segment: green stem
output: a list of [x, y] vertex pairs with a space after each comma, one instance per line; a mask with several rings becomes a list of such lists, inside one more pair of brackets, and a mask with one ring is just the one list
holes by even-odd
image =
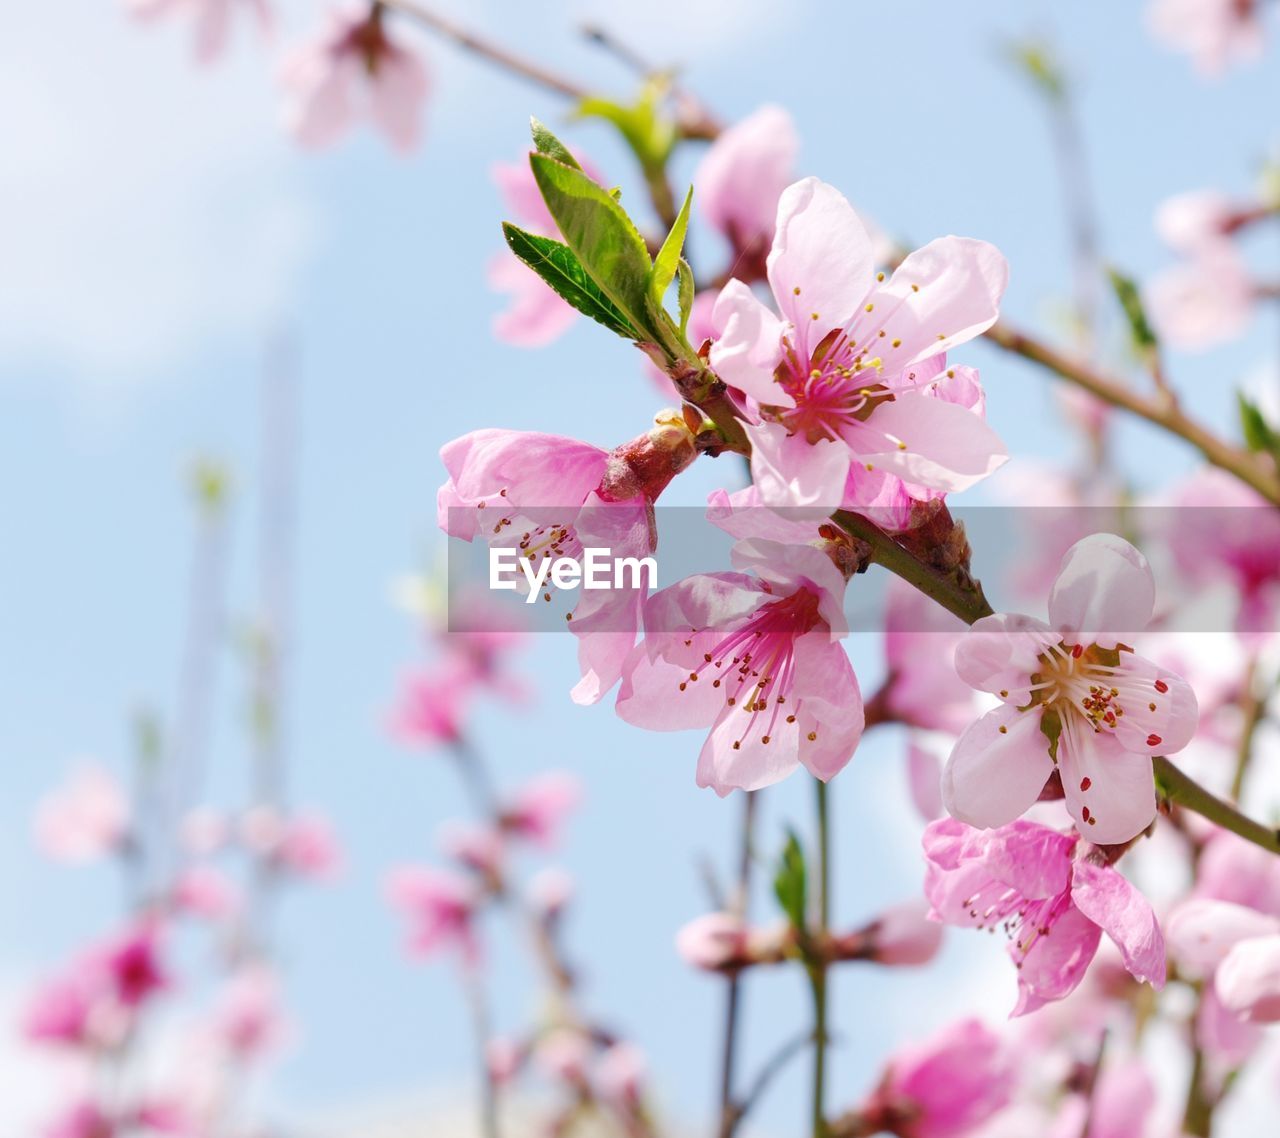
[[1159, 756], [1152, 759], [1158, 790], [1163, 798], [1199, 815], [1272, 853], [1280, 854], [1280, 830], [1266, 826], [1243, 815], [1234, 806], [1210, 793], [1189, 777], [1165, 757]]
[[[814, 1004], [814, 1048], [812, 1138], [826, 1138], [828, 1131], [825, 1114], [826, 1055], [828, 1038], [827, 1017], [828, 1008], [827, 959], [822, 954], [810, 954], [808, 968]], [[827, 786], [822, 780], [815, 780], [816, 789], [818, 858], [816, 929], [813, 938], [818, 945], [825, 944], [828, 938], [830, 919], [830, 833]]]

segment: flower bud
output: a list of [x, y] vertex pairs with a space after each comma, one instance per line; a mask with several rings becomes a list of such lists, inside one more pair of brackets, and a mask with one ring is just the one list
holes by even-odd
[[913, 966], [928, 963], [937, 953], [942, 943], [943, 931], [941, 924], [928, 918], [929, 906], [922, 898], [895, 906], [886, 911], [862, 933], [867, 941], [867, 959], [889, 966]]
[[655, 415], [655, 426], [644, 434], [615, 448], [608, 457], [607, 468], [599, 490], [600, 497], [607, 501], [627, 501], [641, 495], [650, 503], [654, 502], [674, 477], [689, 466], [697, 456], [694, 434], [682, 413], [675, 409], [666, 409]]

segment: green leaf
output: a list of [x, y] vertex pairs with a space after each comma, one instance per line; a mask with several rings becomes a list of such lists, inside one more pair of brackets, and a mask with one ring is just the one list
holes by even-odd
[[582, 172], [538, 153], [530, 156], [532, 169], [545, 203], [570, 248], [586, 272], [624, 315], [629, 323], [642, 337], [662, 341], [666, 337], [648, 316], [647, 299], [652, 265], [645, 242], [621, 206], [610, 194]]
[[1133, 344], [1144, 356], [1153, 353], [1158, 347], [1158, 339], [1149, 321], [1143, 305], [1138, 287], [1132, 279], [1114, 268], [1108, 268], [1108, 275], [1115, 295], [1127, 319]]
[[663, 76], [657, 76], [646, 82], [636, 103], [626, 106], [603, 98], [591, 97], [582, 100], [577, 107], [578, 116], [602, 118], [615, 126], [646, 172], [664, 169], [677, 140], [675, 124], [659, 113], [662, 102], [670, 90], [670, 80]]
[[780, 856], [774, 879], [774, 891], [778, 901], [794, 928], [803, 932], [806, 926], [807, 902], [807, 872], [803, 850], [794, 831], [789, 831], [787, 841]]
[[691, 186], [675, 221], [655, 259], [650, 277], [650, 297], [656, 305], [661, 306], [666, 293], [680, 266], [683, 248], [687, 233], [693, 191]]
[[1066, 78], [1059, 61], [1048, 43], [1031, 40], [1009, 42], [1006, 46], [1007, 56], [1012, 64], [1025, 75], [1041, 94], [1051, 101], [1061, 100], [1066, 92]]
[[678, 268], [678, 300], [680, 321], [679, 328], [681, 337], [687, 339], [687, 331], [689, 319], [695, 295], [695, 284], [692, 269], [687, 261], [681, 256]]
[[560, 242], [525, 231], [509, 223], [503, 223], [503, 233], [513, 253], [570, 305], [622, 337], [634, 340], [640, 337], [624, 315], [590, 277], [570, 248]]
[[1280, 433], [1273, 429], [1257, 406], [1245, 397], [1243, 393], [1237, 393], [1238, 402], [1243, 438], [1250, 451], [1272, 454], [1280, 463]]
[[562, 164], [575, 169], [581, 169], [580, 165], [571, 153], [549, 129], [535, 117], [531, 117], [531, 131], [534, 144], [538, 153], [545, 155]]

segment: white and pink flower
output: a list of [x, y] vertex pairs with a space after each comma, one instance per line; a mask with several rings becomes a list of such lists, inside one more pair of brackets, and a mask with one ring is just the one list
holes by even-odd
[[1193, 737], [1199, 717], [1195, 695], [1182, 678], [1135, 654], [1122, 638], [1147, 626], [1155, 606], [1155, 584], [1149, 565], [1138, 550], [1114, 534], [1096, 534], [1077, 543], [1065, 556], [1049, 598], [1049, 623], [1016, 614], [998, 614], [978, 620], [960, 641], [955, 657], [958, 674], [975, 689], [997, 695], [1002, 704], [973, 723], [958, 741], [944, 770], [943, 801], [953, 817], [979, 828], [999, 827], [1019, 817], [1039, 798], [1050, 778], [1059, 774], [1068, 809], [1081, 833], [1096, 843], [1124, 843], [1144, 831], [1157, 811], [1151, 757], [1180, 751]]

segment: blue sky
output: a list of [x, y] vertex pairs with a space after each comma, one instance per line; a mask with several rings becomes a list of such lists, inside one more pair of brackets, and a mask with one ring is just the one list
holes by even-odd
[[[376, 886], [387, 863], [428, 855], [435, 823], [463, 807], [445, 763], [394, 749], [379, 724], [398, 672], [419, 651], [415, 629], [388, 601], [392, 577], [435, 557], [434, 506], [440, 444], [480, 425], [547, 430], [609, 445], [640, 432], [659, 403], [632, 350], [585, 321], [553, 348], [530, 353], [492, 341], [484, 264], [499, 246], [501, 207], [488, 168], [523, 152], [528, 115], [565, 122], [555, 100], [421, 38], [436, 82], [425, 147], [403, 160], [363, 134], [325, 155], [300, 154], [278, 131], [272, 53], [242, 27], [227, 62], [204, 72], [189, 65], [185, 28], [136, 28], [108, 3], [75, 14], [27, 4], [0, 48], [0, 119], [10, 152], [0, 193], [5, 268], [0, 283], [0, 511], [5, 537], [0, 567], [0, 749], [8, 773], [0, 793], [0, 994], [7, 1012], [25, 977], [111, 921], [117, 894], [109, 870], [57, 871], [35, 859], [27, 823], [37, 797], [79, 754], [123, 764], [133, 708], [173, 703], [191, 533], [181, 475], [196, 454], [216, 454], [234, 469], [233, 606], [251, 606], [259, 376], [265, 340], [286, 332], [300, 357], [299, 571], [290, 735], [296, 796], [335, 815], [351, 860], [341, 884], [290, 899], [280, 929], [291, 994], [307, 1033], [277, 1077], [280, 1102], [318, 1113], [453, 1084], [468, 1071], [464, 1011], [446, 966], [407, 966]], [[1034, 31], [1056, 35], [1075, 76], [1107, 255], [1141, 277], [1169, 261], [1151, 229], [1151, 210], [1168, 193], [1212, 184], [1245, 193], [1271, 146], [1280, 81], [1273, 59], [1208, 86], [1145, 36], [1138, 5], [850, 4], [740, 2], [504, 5], [448, 5], [472, 23], [604, 89], [625, 92], [627, 76], [574, 33], [585, 15], [607, 23], [652, 58], [685, 62], [689, 81], [728, 119], [775, 101], [791, 109], [803, 141], [800, 172], [822, 175], [891, 232], [920, 242], [950, 232], [994, 241], [1013, 267], [1005, 311], [1022, 322], [1049, 328], [1067, 293], [1069, 254], [1043, 113], [1002, 59], [1001, 42]], [[607, 706], [576, 710], [566, 698], [574, 674], [571, 638], [550, 636], [527, 659], [540, 699], [524, 710], [487, 706], [474, 730], [507, 784], [549, 765], [578, 771], [590, 795], [562, 857], [582, 883], [571, 941], [588, 955], [589, 1002], [651, 1052], [661, 1099], [676, 1117], [700, 1120], [710, 1105], [719, 987], [684, 970], [671, 947], [674, 930], [704, 907], [695, 862], [704, 853], [725, 865], [735, 806], [693, 786], [696, 737], [647, 735], [621, 724]], [[846, 1044], [837, 1056], [832, 1101], [851, 1099], [872, 1080], [876, 1053], [964, 1008], [1002, 1018], [1014, 985], [992, 943], [955, 937], [929, 974], [841, 975], [834, 1002]], [[850, 924], [916, 889], [920, 869], [896, 735], [871, 740], [836, 784], [838, 916]], [[979, 344], [963, 356], [983, 368], [990, 418], [1018, 457], [1065, 458], [1073, 452], [1042, 375]], [[1274, 350], [1275, 326], [1260, 321], [1244, 342], [1206, 356], [1172, 358], [1171, 371], [1191, 407], [1229, 428], [1234, 384]], [[243, 674], [225, 667], [214, 695], [216, 784], [233, 795], [244, 773]], [[748, 1014], [756, 1057], [804, 1021], [799, 979], [779, 974], [751, 986]], [[1189, 453], [1140, 426], [1120, 431], [1120, 459], [1141, 485], [1190, 468]], [[503, 1022], [515, 1027], [531, 1002], [509, 935], [496, 929]], [[633, 187], [625, 158], [600, 125], [563, 130], [613, 178]], [[775, 848], [784, 818], [808, 823], [808, 797], [798, 780], [770, 795], [763, 842]], [[703, 462], [677, 484], [674, 500], [692, 505], [738, 472], [727, 463]], [[790, 1132], [803, 1089], [784, 1078], [760, 1116], [777, 1134]], [[280, 41], [309, 26], [313, 5], [285, 4]], [[875, 645], [854, 646], [866, 689], [874, 687]]]

